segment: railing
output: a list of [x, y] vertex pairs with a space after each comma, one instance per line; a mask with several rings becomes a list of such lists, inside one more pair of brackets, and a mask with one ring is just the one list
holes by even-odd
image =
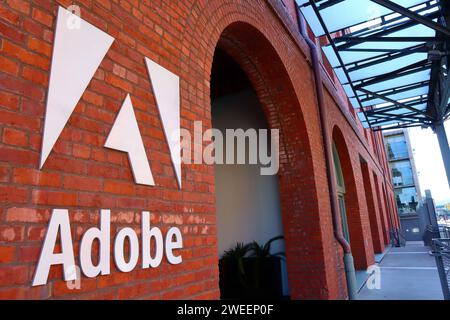
[[433, 225], [428, 225], [424, 234], [424, 242], [425, 246], [433, 246], [433, 239], [436, 239], [441, 238], [441, 232], [439, 227], [431, 226]]
[[440, 226], [439, 228], [440, 238], [450, 238], [450, 227], [446, 226]]
[[445, 300], [450, 300], [450, 238], [441, 238], [439, 239], [433, 239], [433, 254], [435, 258], [441, 284], [444, 297]]
[[391, 229], [390, 231], [391, 245], [394, 247], [400, 247], [405, 246], [406, 242], [406, 239], [399, 229]]

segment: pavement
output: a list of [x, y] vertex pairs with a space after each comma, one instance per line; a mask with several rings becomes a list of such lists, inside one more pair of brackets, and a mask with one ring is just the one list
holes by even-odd
[[[377, 275], [370, 276], [369, 280], [363, 285], [359, 293], [358, 299], [363, 300], [442, 300], [443, 296], [438, 273], [435, 262], [435, 258], [429, 254], [430, 248], [423, 245], [423, 242], [407, 242], [406, 247], [394, 248], [389, 248], [378, 264], [380, 268], [378, 273], [380, 277], [378, 282], [373, 278]], [[380, 288], [372, 288], [377, 285], [378, 283]]]

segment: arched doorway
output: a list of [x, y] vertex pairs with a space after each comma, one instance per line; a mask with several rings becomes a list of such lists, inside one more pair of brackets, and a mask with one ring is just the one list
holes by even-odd
[[[279, 130], [279, 142], [280, 158], [278, 175], [278, 190], [284, 236], [289, 292], [290, 298], [324, 299], [342, 297], [346, 293], [333, 281], [338, 277], [339, 271], [336, 267], [337, 262], [331, 254], [334, 249], [331, 225], [326, 223], [330, 218], [320, 208], [326, 209], [326, 203], [319, 201], [317, 187], [318, 179], [315, 173], [317, 169], [313, 161], [313, 151], [310, 144], [310, 136], [300, 104], [298, 86], [295, 87], [287, 67], [292, 68], [289, 64], [289, 58], [284, 55], [284, 61], [273, 45], [278, 39], [270, 39], [250, 22], [228, 22], [224, 25], [218, 25], [217, 29], [222, 31], [218, 36], [214, 36], [212, 41], [216, 54], [218, 48], [231, 58], [241, 69], [251, 84], [269, 127]], [[211, 54], [211, 58], [206, 58], [211, 67], [211, 80], [216, 76], [213, 63], [215, 55]], [[239, 83], [237, 80], [231, 80], [223, 87], [229, 87]], [[210, 89], [214, 95], [214, 85], [210, 84]], [[214, 106], [214, 99], [210, 103]], [[283, 47], [277, 49], [284, 51]]]
[[[242, 297], [242, 291], [252, 287], [256, 292], [249, 291], [248, 296], [263, 294], [257, 287], [271, 287], [270, 291], [279, 291], [280, 297], [289, 295], [286, 264], [284, 256], [285, 248], [283, 239], [284, 235], [279, 192], [279, 183], [277, 174], [263, 175], [261, 169], [267, 167], [257, 157], [257, 163], [252, 162], [249, 152], [260, 149], [263, 144], [269, 151], [271, 146], [269, 126], [256, 93], [244, 72], [236, 62], [219, 47], [215, 53], [211, 81], [211, 106], [212, 126], [222, 133], [224, 145], [220, 153], [216, 143], [216, 155], [221, 154], [220, 159], [216, 156], [215, 173], [215, 181], [218, 245], [221, 258], [221, 278], [220, 285], [222, 298], [231, 298]], [[254, 281], [253, 277], [263, 271], [254, 258], [255, 253], [251, 245], [255, 242], [262, 246], [276, 238], [280, 238], [272, 242], [268, 257], [263, 258], [270, 264], [274, 261], [277, 265], [271, 267], [265, 280]], [[243, 246], [250, 245], [244, 258], [241, 270], [237, 270], [245, 284], [238, 292], [230, 292], [230, 286], [236, 278], [236, 272], [230, 272], [225, 257], [235, 256]], [[238, 134], [238, 129], [245, 133], [245, 148], [238, 149], [238, 138], [233, 139], [235, 143], [230, 147], [229, 134]], [[244, 163], [239, 163], [238, 158], [244, 149]], [[259, 136], [261, 130], [266, 131], [267, 135]], [[229, 158], [231, 151], [235, 156]], [[265, 294], [271, 294], [268, 288]], [[267, 283], [258, 283], [266, 280]]]
[[386, 212], [382, 204], [382, 198], [380, 190], [380, 186], [379, 182], [378, 177], [375, 172], [374, 174], [373, 172], [374, 177], [376, 193], [380, 217], [381, 217], [382, 224], [382, 228], [384, 239], [384, 244], [387, 245], [389, 244], [389, 235], [388, 230], [389, 230]]
[[382, 192], [384, 208], [385, 211], [387, 216], [388, 230], [387, 230], [389, 237], [388, 241], [392, 240], [390, 239], [391, 235], [390, 232], [394, 227], [394, 219], [392, 215], [392, 211], [390, 210], [390, 206], [388, 202], [387, 193], [385, 185], [385, 183], [382, 183]]
[[374, 253], [382, 253], [384, 250], [384, 244], [382, 231], [383, 227], [380, 218], [377, 214], [375, 204], [375, 195], [373, 191], [369, 165], [361, 156], [360, 158], [360, 162], [363, 180], [366, 199], [368, 210], [370, 224]]

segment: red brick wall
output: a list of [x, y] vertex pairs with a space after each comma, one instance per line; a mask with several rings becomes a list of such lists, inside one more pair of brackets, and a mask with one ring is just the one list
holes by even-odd
[[[194, 121], [202, 120], [206, 128], [211, 126], [209, 81], [214, 50], [218, 44], [237, 61], [248, 75], [257, 92], [271, 127], [281, 130], [281, 148], [280, 195], [286, 241], [290, 290], [293, 298], [338, 299], [346, 296], [341, 253], [333, 236], [324, 157], [314, 87], [314, 79], [307, 46], [298, 35], [290, 1], [287, 12], [275, 1], [142, 1], [88, 0], [78, 1], [82, 17], [116, 39], [71, 117], [42, 170], [38, 169], [57, 5], [67, 7], [72, 1], [8, 0], [0, 2], [0, 93], [0, 298], [149, 298], [172, 299], [181, 298], [214, 299], [219, 297], [218, 283], [216, 223], [214, 200], [214, 173], [212, 165], [183, 165], [183, 190], [178, 189], [143, 59], [147, 56], [180, 76], [181, 96], [181, 127], [192, 130]], [[47, 286], [30, 287], [50, 215], [53, 208], [69, 208], [75, 247], [79, 245], [81, 233], [98, 224], [99, 208], [111, 209], [112, 231], [128, 226], [139, 230], [140, 210], [152, 211], [152, 224], [164, 230], [176, 224], [183, 231], [183, 264], [174, 266], [165, 262], [157, 269], [142, 270], [138, 267], [131, 273], [121, 273], [113, 268], [111, 275], [92, 279], [82, 278], [82, 290], [67, 290], [60, 267], [53, 267]], [[369, 170], [383, 177], [382, 167], [368, 146], [345, 102], [338, 98], [343, 91], [324, 84], [327, 89], [327, 106], [330, 131], [337, 126], [342, 133], [350, 159], [346, 169], [354, 174], [354, 187], [351, 192], [355, 207], [357, 228], [362, 229], [357, 255], [362, 267], [373, 263], [373, 250], [359, 154], [367, 161]], [[131, 95], [157, 187], [135, 186], [126, 154], [102, 148], [107, 134], [127, 93]], [[377, 187], [382, 195], [381, 180]], [[385, 215], [385, 208], [376, 208]]]
[[337, 150], [341, 164], [345, 187], [345, 202], [347, 222], [349, 230], [351, 247], [354, 258], [355, 268], [359, 270], [365, 269], [373, 263], [373, 248], [371, 239], [366, 236], [370, 229], [366, 204], [365, 200], [357, 199], [365, 195], [357, 190], [363, 190], [357, 188], [364, 182], [360, 173], [353, 169], [360, 164], [358, 154], [350, 154], [348, 144], [347, 145], [343, 132], [336, 125], [332, 131], [332, 138]]
[[383, 230], [384, 238], [384, 243], [388, 245], [390, 239], [388, 229], [389, 231], [389, 226], [387, 214], [385, 205], [383, 202], [382, 183], [381, 183], [378, 175], [374, 173], [375, 186], [377, 201], [378, 206], [377, 210], [380, 217], [381, 217], [382, 225], [384, 226]]
[[361, 164], [364, 186], [366, 197], [372, 237], [374, 253], [382, 253], [385, 248], [383, 237], [383, 227], [381, 223], [380, 217], [376, 210], [376, 201], [375, 192], [373, 184], [373, 177], [370, 172], [367, 162], [363, 161]]

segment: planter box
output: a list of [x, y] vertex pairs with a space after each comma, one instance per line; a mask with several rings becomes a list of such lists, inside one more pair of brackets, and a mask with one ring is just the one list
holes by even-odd
[[238, 264], [236, 260], [231, 258], [224, 258], [219, 261], [220, 279], [219, 283], [222, 299], [284, 299], [282, 284], [282, 276], [281, 259], [277, 257], [264, 258], [266, 259], [250, 258], [244, 258], [243, 262], [244, 276], [239, 270]]

